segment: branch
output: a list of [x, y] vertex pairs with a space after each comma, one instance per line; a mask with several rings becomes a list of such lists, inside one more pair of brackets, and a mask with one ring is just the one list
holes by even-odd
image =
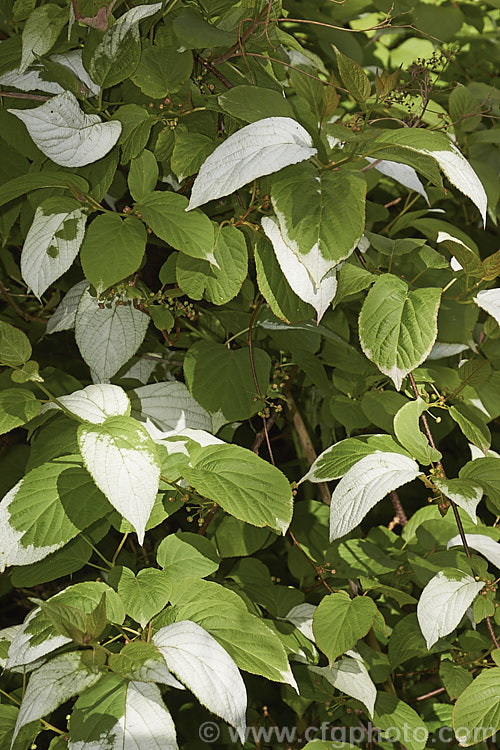
[[[305, 453], [307, 459], [310, 465], [316, 460], [317, 455], [304, 422], [298, 410], [295, 402], [291, 394], [287, 400], [288, 407], [291, 414], [293, 423]], [[322, 482], [317, 485], [320, 492], [322, 501], [329, 506], [331, 501], [331, 494], [326, 483]]]

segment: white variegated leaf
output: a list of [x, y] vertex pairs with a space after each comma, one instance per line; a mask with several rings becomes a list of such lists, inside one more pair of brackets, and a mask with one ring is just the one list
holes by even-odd
[[0, 75], [0, 85], [14, 88], [24, 92], [40, 91], [52, 94], [59, 94], [64, 92], [64, 88], [54, 81], [44, 81], [41, 75], [41, 68], [36, 67], [32, 67], [20, 74], [19, 69], [9, 71]]
[[288, 165], [303, 161], [316, 154], [310, 135], [299, 123], [288, 117], [269, 117], [249, 124], [232, 135], [212, 152], [202, 165], [193, 186], [188, 211], [207, 202], [230, 194], [239, 188], [257, 178], [277, 171]]
[[58, 200], [50, 197], [37, 208], [31, 225], [27, 233], [21, 256], [21, 271], [24, 281], [39, 299], [51, 284], [70, 268], [78, 253], [84, 237], [87, 217], [80, 208], [75, 208], [72, 201], [68, 201], [60, 200], [62, 210], [58, 211], [56, 207]]
[[475, 303], [484, 310], [496, 320], [496, 321], [500, 326], [500, 288], [492, 288], [494, 289], [483, 290], [477, 293], [477, 294], [474, 298]]
[[51, 334], [57, 332], [74, 328], [77, 309], [84, 291], [86, 290], [89, 284], [86, 280], [82, 280], [73, 286], [66, 294], [50, 318], [47, 325], [46, 333]]
[[334, 267], [324, 275], [317, 288], [307, 269], [302, 263], [298, 256], [286, 243], [280, 230], [277, 220], [272, 217], [263, 217], [262, 226], [273, 246], [277, 260], [285, 277], [293, 291], [304, 301], [312, 305], [317, 313], [317, 321], [319, 322], [335, 296], [337, 285], [336, 272]]
[[312, 672], [320, 675], [326, 679], [335, 688], [364, 704], [371, 718], [373, 718], [374, 707], [377, 695], [377, 691], [375, 686], [362, 659], [356, 652], [350, 651], [348, 655], [335, 662], [329, 667], [308, 667]]
[[160, 430], [177, 432], [186, 428], [207, 431], [212, 431], [212, 420], [207, 411], [197, 403], [185, 385], [177, 381], [166, 381], [143, 386], [135, 389], [134, 393], [136, 397], [133, 401], [133, 408], [143, 417], [149, 418]]
[[54, 636], [52, 630], [45, 639], [35, 638], [30, 626], [42, 610], [38, 607], [30, 612], [13, 638], [9, 649], [5, 669], [16, 671], [21, 667], [28, 665], [36, 664], [41, 658], [71, 641], [68, 637], [61, 635]]
[[378, 160], [367, 156], [366, 159], [371, 164], [373, 164], [375, 169], [381, 173], [393, 179], [405, 187], [422, 195], [429, 206], [430, 205], [426, 191], [416, 171], [408, 165], [386, 160]]
[[427, 360], [435, 360], [453, 356], [467, 350], [469, 346], [465, 344], [457, 343], [445, 343], [436, 341], [427, 357]]
[[423, 590], [417, 606], [417, 619], [429, 650], [440, 638], [448, 635], [456, 628], [477, 594], [486, 584], [482, 581], [477, 581], [471, 576], [457, 569], [447, 568], [435, 575], [427, 584]]
[[[500, 544], [490, 537], [483, 534], [465, 534], [466, 539], [469, 547], [479, 552], [496, 567], [500, 570]], [[459, 534], [448, 541], [447, 546], [448, 549], [455, 546], [462, 546], [462, 541]]]
[[153, 641], [165, 659], [168, 669], [175, 674], [208, 709], [236, 728], [243, 744], [245, 739], [247, 695], [244, 683], [236, 665], [229, 655], [212, 636], [196, 623], [189, 621], [180, 621], [160, 629], [153, 637]]
[[154, 444], [143, 425], [130, 417], [122, 416], [109, 417], [101, 424], [81, 424], [78, 429], [78, 443], [86, 467], [99, 488], [117, 510], [136, 530], [139, 542], [143, 544], [145, 528], [153, 507], [158, 489], [160, 474], [160, 465]]
[[4, 571], [7, 566], [18, 565], [28, 565], [41, 560], [51, 553], [64, 545], [66, 541], [45, 546], [23, 545], [23, 538], [26, 531], [11, 527], [9, 507], [14, 500], [24, 480], [22, 478], [4, 497], [0, 504], [0, 574]]
[[483, 223], [486, 224], [487, 201], [487, 196], [484, 188], [477, 175], [469, 163], [454, 144], [450, 142], [449, 150], [437, 151], [428, 151], [421, 149], [415, 149], [422, 153], [426, 153], [435, 159], [444, 173], [451, 183], [465, 195], [470, 198], [477, 207], [483, 219]]
[[[476, 508], [483, 495], [483, 490], [471, 480], [465, 479], [453, 479], [449, 480], [440, 478], [434, 478], [434, 482], [436, 486], [443, 494], [466, 512], [474, 523], [477, 524]], [[485, 454], [481, 452], [481, 457]]]
[[330, 508], [330, 541], [338, 539], [350, 532], [356, 527], [372, 507], [390, 492], [416, 478], [421, 472], [416, 461], [402, 454], [377, 451], [364, 457], [350, 468], [337, 485], [332, 495], [332, 500]]
[[91, 79], [82, 63], [82, 49], [72, 50], [59, 54], [55, 54], [50, 57], [51, 60], [63, 66], [72, 72], [79, 80], [83, 85], [83, 93], [93, 96], [98, 96], [100, 89]]
[[87, 115], [80, 109], [77, 98], [69, 91], [54, 97], [40, 106], [24, 110], [11, 109], [7, 110], [20, 119], [25, 125], [33, 141], [40, 150], [55, 163], [67, 167], [83, 166], [95, 162], [107, 154], [116, 143], [121, 133], [121, 123], [115, 120], [103, 123], [98, 115]]
[[70, 698], [96, 683], [100, 678], [100, 672], [92, 672], [82, 665], [80, 652], [71, 652], [55, 657], [32, 673], [20, 707], [12, 738], [13, 744], [21, 728], [30, 722], [35, 721], [50, 713]]
[[97, 299], [85, 291], [80, 299], [75, 320], [75, 338], [83, 358], [90, 368], [96, 382], [104, 381], [112, 377], [134, 354], [144, 339], [150, 318], [131, 304], [118, 305], [113, 301], [110, 308], [99, 308]]
[[109, 384], [97, 384], [88, 386], [81, 390], [76, 391], [68, 395], [58, 397], [58, 403], [49, 403], [46, 408], [59, 408], [58, 404], [62, 404], [66, 409], [84, 421], [99, 424], [103, 423], [107, 417], [116, 416], [128, 416], [130, 412], [130, 401], [124, 390], [118, 386]]

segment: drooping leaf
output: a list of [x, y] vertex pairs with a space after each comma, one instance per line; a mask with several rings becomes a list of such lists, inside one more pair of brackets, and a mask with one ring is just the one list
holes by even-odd
[[144, 530], [154, 504], [159, 485], [160, 467], [154, 444], [144, 427], [134, 419], [124, 416], [109, 417], [101, 424], [92, 425], [85, 423], [78, 427], [78, 443], [86, 466], [97, 485], [120, 514], [133, 525], [141, 545], [144, 538]]
[[402, 454], [377, 451], [362, 458], [350, 468], [338, 484], [333, 492], [330, 510], [330, 541], [340, 538], [356, 527], [372, 507], [390, 492], [411, 481], [419, 475], [420, 471], [415, 461], [407, 456]]
[[491, 434], [487, 425], [484, 413], [474, 406], [462, 403], [457, 403], [449, 408], [449, 413], [452, 419], [456, 422], [467, 439], [472, 443], [478, 446], [485, 454], [491, 445]]
[[426, 749], [429, 733], [428, 728], [416, 711], [406, 703], [395, 696], [388, 693], [379, 691], [375, 705], [373, 723], [383, 731], [389, 742], [400, 741], [410, 750], [422, 750]]
[[95, 162], [109, 152], [116, 143], [121, 133], [121, 124], [116, 121], [102, 122], [98, 115], [87, 115], [80, 109], [76, 97], [69, 91], [54, 97], [49, 101], [35, 108], [22, 110], [10, 109], [9, 112], [23, 121], [35, 145], [48, 157], [57, 164], [68, 167], [78, 167]]
[[310, 273], [303, 263], [301, 258], [286, 241], [281, 231], [277, 220], [271, 217], [263, 217], [262, 226], [267, 237], [271, 240], [277, 260], [288, 283], [297, 296], [316, 310], [318, 324], [335, 296], [337, 285], [335, 263], [329, 262], [330, 268], [324, 273], [319, 282], [313, 281]]
[[39, 299], [52, 283], [70, 268], [79, 251], [85, 232], [86, 216], [79, 207], [79, 202], [73, 199], [57, 197], [46, 199], [37, 207], [34, 218], [26, 237], [21, 256], [21, 272], [24, 280]]
[[354, 652], [350, 652], [349, 655], [336, 662], [329, 667], [310, 667], [310, 671], [321, 675], [337, 689], [358, 700], [365, 705], [369, 715], [372, 719], [377, 692], [375, 686], [362, 659]]
[[130, 402], [125, 392], [119, 386], [108, 384], [99, 384], [89, 386], [65, 396], [58, 397], [58, 403], [49, 405], [57, 409], [60, 403], [69, 411], [82, 420], [96, 424], [102, 424], [109, 416], [128, 416], [130, 412]]
[[377, 612], [377, 607], [371, 598], [358, 596], [352, 599], [344, 591], [325, 596], [316, 609], [313, 618], [313, 631], [317, 645], [326, 655], [332, 664], [338, 657], [353, 648], [358, 640], [366, 635], [373, 623]]
[[236, 728], [243, 744], [246, 724], [246, 707], [247, 699], [245, 686], [237, 668], [232, 659], [210, 634], [198, 625], [190, 621], [184, 620], [162, 628], [155, 633], [153, 641], [164, 657], [168, 668], [190, 689], [202, 704]]
[[465, 612], [479, 592], [485, 585], [483, 581], [477, 581], [472, 577], [462, 571], [451, 568], [447, 568], [434, 575], [422, 591], [417, 608], [417, 614], [419, 625], [426, 640], [428, 650], [441, 637], [448, 635], [458, 626]]
[[319, 285], [324, 276], [337, 264], [348, 257], [356, 248], [364, 230], [366, 182], [360, 175], [349, 170], [319, 172], [315, 166], [308, 162], [281, 170], [273, 179], [271, 196], [273, 205], [284, 241], [295, 253], [308, 271], [315, 285]]
[[411, 291], [406, 283], [392, 274], [383, 274], [373, 285], [364, 301], [359, 320], [359, 332], [362, 349], [368, 358], [374, 362], [381, 371], [392, 379], [397, 389], [400, 390], [403, 378], [425, 360], [431, 350], [437, 335], [437, 316], [441, 295], [440, 288], [424, 288]]
[[49, 334], [74, 328], [77, 309], [83, 293], [89, 285], [86, 280], [82, 280], [73, 286], [66, 294], [48, 321], [46, 332]]
[[165, 381], [139, 387], [131, 393], [133, 410], [142, 416], [151, 419], [158, 428], [165, 431], [177, 431], [186, 428], [208, 431], [212, 431], [212, 420], [208, 413], [193, 397], [183, 383], [176, 381]]
[[500, 326], [500, 289], [495, 288], [493, 289], [483, 290], [477, 293], [474, 300], [478, 306], [484, 310], [495, 319]]
[[316, 153], [310, 136], [300, 124], [288, 117], [268, 117], [246, 126], [232, 135], [218, 147], [204, 162], [194, 183], [188, 208], [191, 210], [207, 202], [230, 194], [239, 188], [257, 178], [277, 171], [286, 166], [308, 159]]
[[448, 498], [454, 502], [466, 512], [470, 517], [473, 523], [477, 524], [476, 510], [479, 502], [483, 494], [482, 488], [471, 480], [465, 479], [445, 479], [437, 477], [432, 480], [437, 488]]

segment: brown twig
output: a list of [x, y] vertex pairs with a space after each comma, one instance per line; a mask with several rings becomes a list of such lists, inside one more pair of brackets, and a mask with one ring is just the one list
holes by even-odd
[[222, 74], [221, 74], [213, 64], [209, 62], [199, 55], [195, 55], [196, 60], [211, 73], [225, 86], [229, 89], [233, 87], [233, 84]]
[[38, 322], [46, 325], [47, 321], [38, 317], [30, 315], [30, 314], [23, 311], [12, 298], [1, 280], [0, 281], [0, 292], [3, 296], [8, 304], [16, 313], [20, 317], [27, 322]]
[[219, 507], [216, 503], [213, 506], [205, 518], [203, 523], [201, 527], [199, 528], [198, 533], [200, 535], [205, 535], [208, 527], [216, 513]]
[[313, 560], [309, 556], [297, 540], [290, 528], [287, 533], [295, 546], [301, 551], [306, 558], [308, 562], [315, 571], [318, 577], [319, 582], [329, 591], [332, 595], [334, 592], [331, 588], [327, 582], [323, 577], [323, 569], [315, 564]]
[[266, 5], [255, 19], [248, 18], [241, 21], [239, 26], [246, 21], [252, 21], [250, 26], [241, 36], [239, 35], [238, 42], [236, 43], [228, 50], [223, 54], [211, 61], [214, 66], [219, 65], [231, 58], [236, 51], [242, 51], [243, 46], [251, 35], [262, 22], [261, 18], [264, 12], [268, 10]]
[[[307, 459], [310, 465], [316, 460], [317, 455], [302, 417], [292, 396], [290, 395], [287, 400], [287, 404], [291, 415], [293, 423], [304, 451]], [[318, 487], [322, 501], [329, 506], [331, 502], [331, 494], [326, 483], [318, 483]]]
[[397, 492], [393, 490], [389, 495], [395, 511], [397, 520], [400, 526], [404, 526], [407, 524], [408, 520], [400, 500], [399, 496]]
[[490, 617], [486, 616], [485, 618], [490, 635], [494, 644], [495, 648], [500, 648], [500, 645], [497, 639], [492, 626]]
[[421, 701], [426, 699], [432, 697], [439, 695], [446, 691], [447, 690], [443, 687], [440, 688], [435, 690], [427, 693], [416, 698], [417, 701]]
[[5, 97], [23, 99], [39, 101], [47, 101], [54, 97], [51, 96], [39, 95], [30, 93], [12, 92], [8, 91], [0, 90], [0, 97]]
[[[264, 404], [265, 401], [260, 389], [256, 372], [253, 351], [253, 343], [252, 339], [253, 333], [253, 328], [257, 315], [265, 298], [261, 297], [252, 314], [249, 325], [247, 342], [249, 350], [249, 355], [252, 374], [258, 397]], [[276, 465], [269, 438], [268, 424], [265, 416], [262, 416], [264, 433], [267, 446], [272, 465]]]

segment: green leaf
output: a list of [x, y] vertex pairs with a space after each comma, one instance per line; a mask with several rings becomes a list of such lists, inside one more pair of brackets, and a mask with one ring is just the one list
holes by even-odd
[[495, 506], [500, 510], [500, 458], [494, 457], [484, 457], [469, 462], [463, 466], [459, 473], [460, 478], [472, 480], [475, 484], [479, 485]]
[[358, 173], [346, 170], [320, 172], [312, 163], [305, 163], [290, 166], [282, 170], [273, 178], [271, 196], [274, 209], [279, 220], [281, 232], [286, 243], [292, 247], [302, 264], [306, 266], [314, 281], [318, 283], [332, 267], [348, 257], [356, 247], [365, 227], [365, 206], [366, 182]]
[[217, 265], [212, 265], [207, 261], [197, 259], [180, 253], [177, 259], [176, 270], [177, 283], [192, 299], [201, 299], [203, 293], [207, 300], [219, 306], [227, 303], [237, 295], [247, 274], [248, 260], [248, 254], [244, 235], [234, 227], [228, 226], [220, 227], [214, 224], [215, 238], [214, 256]]
[[130, 159], [138, 156], [144, 149], [148, 141], [151, 130], [155, 122], [155, 118], [144, 108], [136, 104], [125, 104], [117, 109], [113, 115], [111, 120], [118, 120], [122, 125], [122, 129], [120, 137], [118, 141], [122, 148], [121, 164], [126, 164]]
[[172, 35], [165, 39], [161, 45], [157, 44], [153, 45], [146, 39], [142, 39], [142, 51], [139, 63], [131, 77], [132, 81], [138, 86], [145, 95], [154, 99], [159, 99], [179, 90], [181, 84], [190, 77], [193, 65], [192, 53], [187, 50], [179, 51], [177, 42]]
[[135, 201], [139, 201], [144, 197], [154, 190], [159, 176], [159, 171], [157, 162], [155, 157], [151, 151], [145, 149], [139, 156], [131, 160], [130, 168], [128, 178], [128, 186], [132, 197]]
[[259, 288], [275, 316], [288, 323], [295, 323], [310, 319], [314, 316], [314, 309], [298, 297], [290, 286], [278, 263], [270, 241], [258, 235], [254, 250], [254, 255]]
[[456, 703], [453, 710], [453, 726], [457, 739], [461, 745], [467, 747], [487, 739], [500, 729], [500, 667], [483, 670], [461, 694]]
[[3, 434], [23, 425], [31, 419], [35, 417], [40, 410], [41, 404], [35, 397], [32, 391], [20, 388], [0, 390], [0, 434]]
[[173, 23], [173, 27], [176, 37], [185, 49], [202, 49], [219, 46], [230, 47], [236, 40], [236, 32], [220, 29], [206, 21], [199, 10], [193, 7], [184, 7], [178, 12]]
[[437, 336], [437, 315], [440, 303], [441, 288], [424, 288], [411, 291], [406, 283], [392, 274], [385, 274], [379, 277], [368, 293], [360, 313], [359, 322], [359, 331], [361, 346], [366, 356], [375, 363], [380, 370], [391, 378], [399, 392], [405, 376], [423, 362], [430, 352]]
[[196, 448], [191, 451], [191, 468], [184, 469], [184, 477], [199, 493], [217, 503], [230, 514], [246, 522], [259, 527], [267, 526], [283, 534], [289, 526], [293, 511], [292, 492], [288, 481], [281, 471], [259, 457], [255, 453], [239, 446], [223, 444]]
[[458, 403], [449, 408], [449, 413], [453, 420], [456, 422], [467, 439], [486, 453], [491, 444], [491, 435], [485, 420], [483, 412], [473, 406], [462, 403]]
[[134, 575], [133, 571], [126, 567], [115, 566], [108, 577], [108, 582], [115, 588], [123, 603], [127, 614], [144, 628], [151, 619], [155, 615], [164, 608], [169, 600], [171, 588], [169, 578], [166, 574], [153, 568], [146, 568]]
[[11, 380], [16, 383], [37, 382], [43, 382], [43, 378], [39, 374], [39, 363], [32, 360], [30, 360], [15, 370], [11, 373]]
[[145, 252], [147, 233], [143, 223], [133, 216], [123, 219], [116, 214], [106, 213], [100, 215], [92, 221], [87, 230], [81, 249], [81, 262], [86, 277], [94, 286], [98, 294], [135, 272], [139, 267]]
[[229, 654], [240, 668], [248, 672], [266, 677], [271, 680], [293, 684], [293, 678], [283, 645], [275, 633], [258, 617], [249, 613], [240, 597], [233, 592], [217, 584], [197, 579], [184, 579], [173, 587], [172, 602], [175, 606], [176, 620], [192, 620], [209, 632]]
[[446, 660], [441, 662], [439, 670], [439, 676], [451, 700], [456, 700], [468, 685], [470, 685], [473, 679], [473, 675], [465, 668], [451, 661]]
[[283, 94], [275, 90], [256, 86], [238, 85], [218, 96], [218, 101], [223, 110], [238, 119], [248, 122], [253, 122], [270, 116], [283, 116], [294, 117], [293, 109]]
[[81, 424], [78, 429], [78, 442], [85, 465], [97, 485], [122, 516], [132, 524], [137, 533], [140, 545], [143, 542], [145, 527], [152, 510], [158, 490], [160, 471], [160, 465], [155, 446], [144, 426], [131, 417], [123, 416], [107, 417], [102, 424]]
[[410, 455], [420, 463], [426, 465], [438, 461], [442, 458], [442, 454], [436, 449], [431, 447], [427, 439], [419, 428], [419, 419], [428, 406], [421, 398], [419, 398], [404, 405], [397, 413], [394, 418], [394, 430], [397, 438], [402, 445], [406, 448]]
[[437, 239], [437, 243], [443, 243], [459, 264], [467, 275], [476, 278], [483, 278], [485, 271], [479, 255], [466, 245], [460, 240], [444, 232], [439, 232]]
[[410, 750], [425, 750], [429, 733], [427, 727], [414, 709], [397, 697], [384, 692], [379, 692], [375, 706], [373, 721], [374, 725], [385, 731], [384, 735], [390, 743], [399, 741]]
[[352, 599], [344, 591], [325, 596], [317, 607], [313, 617], [313, 630], [316, 643], [332, 663], [341, 655], [353, 648], [358, 640], [366, 635], [371, 628], [377, 612], [377, 607], [371, 598], [358, 596]]
[[337, 306], [344, 298], [362, 291], [370, 286], [375, 281], [376, 277], [365, 269], [357, 266], [352, 263], [348, 262], [342, 265], [338, 274], [338, 286], [334, 302]]
[[10, 367], [15, 367], [23, 364], [29, 360], [32, 352], [31, 345], [27, 336], [17, 328], [5, 322], [0, 320], [0, 364], [6, 365]]
[[205, 259], [214, 264], [214, 247], [215, 243], [213, 224], [205, 214], [198, 210], [185, 213], [189, 201], [184, 196], [168, 191], [155, 191], [148, 195], [136, 205], [136, 210], [156, 235], [176, 249], [192, 257]]
[[[220, 413], [226, 422], [247, 419], [262, 408], [264, 402], [259, 398], [253, 377], [248, 349], [231, 350], [221, 344], [202, 341], [189, 348], [184, 361], [184, 372], [187, 384], [194, 398], [206, 409], [213, 414]], [[268, 353], [254, 346], [253, 352], [255, 371], [261, 395], [267, 392], [271, 363]]]
[[81, 464], [80, 456], [63, 456], [32, 470], [7, 494], [0, 505], [3, 525], [0, 558], [0, 568], [9, 565], [25, 565], [42, 559], [55, 550], [63, 546], [80, 532], [110, 511], [110, 506]]
[[477, 524], [476, 509], [478, 504], [481, 499], [483, 492], [482, 488], [472, 481], [464, 478], [456, 479], [443, 479], [436, 476], [433, 481], [437, 488], [448, 498], [454, 502], [460, 507], [467, 512], [473, 522]]
[[338, 67], [341, 78], [348, 91], [356, 101], [363, 103], [368, 99], [371, 93], [371, 87], [369, 78], [361, 66], [356, 62], [343, 54], [337, 49], [335, 49]]
[[156, 558], [158, 565], [163, 568], [170, 580], [176, 581], [184, 577], [198, 577], [203, 578], [215, 572], [219, 566], [220, 559], [212, 542], [204, 537], [190, 532], [179, 532], [171, 534], [161, 541], [156, 553]]

